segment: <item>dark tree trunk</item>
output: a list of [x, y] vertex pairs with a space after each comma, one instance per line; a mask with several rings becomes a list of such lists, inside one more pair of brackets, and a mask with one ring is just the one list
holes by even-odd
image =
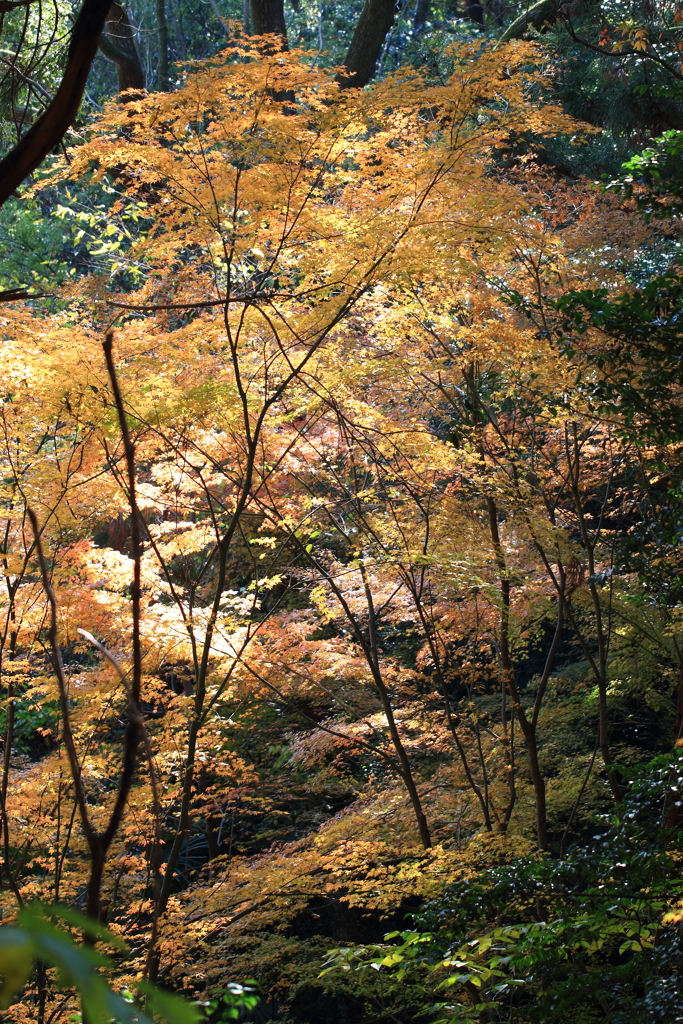
[[181, 60], [186, 61], [188, 56], [182, 17], [182, 10], [180, 5], [175, 6], [172, 0], [170, 0], [169, 7], [171, 20], [173, 27], [179, 54]]
[[[269, 44], [260, 47], [262, 53], [267, 54], [288, 49], [288, 43], [284, 15], [284, 0], [251, 0], [251, 33], [257, 36], [271, 35], [280, 37], [273, 45]], [[294, 103], [296, 94], [291, 90], [268, 89], [268, 94], [276, 101], [286, 103]]]
[[284, 0], [251, 0], [252, 32], [257, 35], [277, 34], [283, 38], [282, 48], [287, 49], [287, 38], [284, 15]]
[[677, 744], [683, 733], [683, 661], [679, 665], [679, 678], [677, 690], [677, 703], [674, 730], [674, 742]]
[[159, 55], [158, 87], [160, 91], [168, 91], [169, 85], [169, 56], [168, 27], [166, 11], [165, 0], [156, 0], [156, 14]]
[[415, 33], [418, 34], [423, 30], [431, 12], [431, 0], [418, 0], [413, 19], [413, 28]]
[[396, 10], [395, 0], [366, 0], [360, 16], [344, 62], [345, 72], [337, 76], [337, 81], [342, 88], [361, 87], [368, 83], [375, 73], [376, 66], [384, 41], [394, 22]]
[[146, 88], [145, 76], [136, 42], [136, 32], [124, 7], [115, 0], [111, 5], [100, 42], [100, 48], [105, 56], [116, 64], [119, 92], [131, 89], [142, 90]]
[[85, 0], [73, 28], [63, 77], [53, 100], [13, 149], [0, 162], [0, 206], [11, 196], [26, 177], [32, 173], [61, 141], [77, 116], [91, 66], [97, 52], [100, 38], [110, 6], [110, 0]]
[[484, 9], [481, 3], [476, 0], [467, 0], [467, 12], [469, 19], [475, 23], [483, 26], [484, 22]]

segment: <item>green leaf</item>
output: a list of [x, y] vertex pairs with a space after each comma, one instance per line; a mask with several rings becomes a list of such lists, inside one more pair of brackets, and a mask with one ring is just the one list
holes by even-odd
[[19, 992], [27, 980], [32, 969], [34, 957], [33, 946], [29, 938], [17, 928], [5, 926], [0, 928], [0, 974], [4, 977], [0, 991], [0, 1009], [6, 1009], [15, 995]]
[[202, 1018], [199, 1006], [170, 993], [166, 992], [147, 982], [140, 982], [137, 986], [139, 991], [146, 995], [146, 1008], [151, 1014], [172, 1024], [195, 1024]]
[[78, 929], [81, 933], [94, 939], [98, 939], [123, 952], [128, 952], [129, 948], [125, 941], [102, 924], [85, 915], [73, 908], [61, 905], [46, 906], [41, 904], [31, 904], [20, 912], [18, 919], [21, 924], [26, 923], [29, 928], [31, 922], [36, 916], [43, 919], [63, 921]]

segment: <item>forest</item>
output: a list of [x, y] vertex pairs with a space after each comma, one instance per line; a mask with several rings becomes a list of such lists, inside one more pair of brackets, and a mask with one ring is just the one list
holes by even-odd
[[0, 1011], [8, 1024], [682, 1024], [683, 1003], [683, 0], [0, 0]]

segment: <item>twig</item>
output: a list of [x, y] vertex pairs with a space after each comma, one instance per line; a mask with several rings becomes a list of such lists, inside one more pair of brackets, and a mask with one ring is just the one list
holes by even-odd
[[131, 686], [131, 698], [137, 705], [140, 699], [141, 683], [140, 609], [141, 593], [141, 561], [142, 549], [139, 512], [137, 506], [135, 472], [135, 451], [128, 427], [123, 401], [112, 356], [113, 332], [108, 332], [103, 347], [123, 441], [128, 483], [128, 501], [131, 513], [131, 541], [134, 564], [134, 575], [131, 590], [133, 629], [133, 670]]
[[72, 732], [68, 696], [68, 691], [60, 648], [58, 642], [57, 615], [57, 605], [53, 589], [51, 585], [43, 548], [40, 531], [36, 516], [32, 509], [27, 510], [34, 536], [43, 586], [50, 608], [50, 623], [48, 635], [54, 669], [58, 683], [63, 726], [63, 735], [76, 795], [82, 826], [91, 850], [97, 838], [88, 814], [86, 797], [83, 785], [81, 772]]
[[183, 309], [193, 309], [213, 307], [239, 303], [247, 305], [263, 300], [270, 301], [273, 297], [282, 298], [294, 298], [298, 296], [283, 292], [271, 293], [262, 292], [251, 295], [230, 296], [219, 299], [211, 300], [181, 302], [173, 303], [128, 304], [107, 299], [107, 305], [118, 308], [136, 311], [148, 311]]
[[[160, 883], [160, 874], [161, 834], [160, 827], [161, 813], [158, 784], [152, 747], [141, 713], [138, 717], [138, 724], [142, 733], [150, 776], [150, 784], [152, 793], [155, 823], [155, 846], [152, 856], [152, 865], [155, 881], [155, 889], [154, 910], [152, 930], [148, 950], [148, 960], [152, 956], [158, 935], [158, 890]], [[90, 633], [82, 628], [78, 628], [77, 632], [90, 642], [114, 667], [123, 683], [127, 688], [127, 674], [116, 657]]]
[[14, 288], [0, 291], [0, 302], [13, 302], [22, 299], [33, 299], [46, 297], [45, 293], [40, 292], [36, 293], [31, 293], [25, 288]]

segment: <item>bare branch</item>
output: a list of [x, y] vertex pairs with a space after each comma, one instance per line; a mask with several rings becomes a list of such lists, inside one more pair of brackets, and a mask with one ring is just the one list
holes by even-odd
[[47, 567], [39, 528], [36, 516], [32, 509], [28, 508], [28, 514], [34, 536], [43, 587], [48, 600], [50, 611], [50, 622], [48, 637], [52, 655], [53, 665], [59, 688], [63, 735], [80, 815], [82, 826], [90, 847], [97, 838], [88, 814], [86, 797], [82, 780], [81, 770], [75, 746], [71, 724], [67, 685], [61, 653], [58, 641], [57, 606]]

